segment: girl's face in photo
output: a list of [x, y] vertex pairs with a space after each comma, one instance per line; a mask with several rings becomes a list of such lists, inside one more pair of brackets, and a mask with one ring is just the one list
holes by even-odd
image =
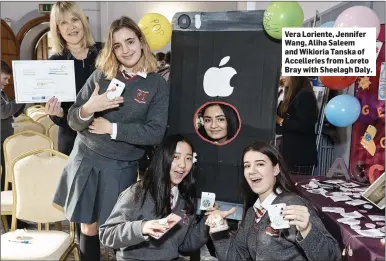
[[193, 164], [193, 154], [191, 146], [188, 143], [184, 142], [178, 142], [176, 148], [173, 161], [171, 166], [170, 173], [171, 185], [172, 187], [181, 183], [185, 177], [189, 174], [192, 168]]
[[203, 116], [204, 124], [204, 128], [208, 136], [214, 140], [218, 141], [219, 142], [225, 142], [227, 139], [227, 121], [225, 115], [220, 106], [216, 105], [214, 105], [207, 108], [206, 108], [205, 112]]
[[68, 12], [65, 12], [61, 18], [59, 22], [58, 27], [59, 32], [65, 41], [69, 44], [77, 44], [81, 42], [83, 40], [84, 36], [84, 28], [82, 23], [81, 20], [72, 14]]
[[263, 201], [273, 190], [276, 181], [276, 177], [280, 171], [278, 166], [274, 166], [269, 158], [264, 154], [260, 152], [256, 151], [248, 151], [244, 156], [243, 160], [244, 172], [244, 176], [248, 184], [253, 192], [259, 195], [260, 200]]
[[128, 28], [123, 28], [113, 33], [112, 46], [115, 55], [117, 59], [122, 65], [128, 69], [130, 69], [135, 66], [141, 57], [142, 53], [142, 45], [139, 38], [137, 36], [134, 31]]

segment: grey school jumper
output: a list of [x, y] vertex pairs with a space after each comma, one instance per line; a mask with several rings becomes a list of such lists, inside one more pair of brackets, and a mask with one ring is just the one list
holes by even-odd
[[142, 234], [141, 229], [142, 220], [149, 220], [160, 219], [154, 216], [154, 201], [148, 193], [144, 204], [141, 209], [141, 199], [137, 204], [134, 200], [134, 193], [136, 185], [136, 183], [121, 194], [110, 216], [105, 223], [99, 229], [99, 235], [102, 244], [108, 247], [116, 249], [120, 249], [117, 253], [117, 260], [169, 260], [178, 259], [180, 252], [189, 252], [197, 250], [203, 246], [209, 240], [209, 227], [205, 225], [206, 216], [198, 222], [195, 215], [191, 216], [185, 216], [183, 209], [186, 201], [180, 195], [177, 201], [175, 209], [172, 212], [182, 217], [182, 220], [162, 237], [157, 240], [150, 237], [147, 241]]
[[316, 261], [334, 261], [341, 260], [341, 256], [339, 246], [337, 242], [326, 229], [311, 205], [302, 198], [293, 194], [283, 193], [278, 195], [272, 204], [285, 203], [288, 205], [302, 205], [308, 207], [310, 214], [310, 222], [313, 224], [311, 230], [305, 239], [299, 240], [296, 236], [297, 233], [295, 225], [287, 229], [280, 230], [278, 235], [275, 236], [266, 234], [267, 229], [270, 225], [270, 220], [267, 212], [258, 223], [255, 223], [255, 213], [253, 208], [249, 208], [245, 218], [235, 236], [230, 237], [228, 232], [220, 232], [211, 235], [216, 249], [217, 256], [219, 260], [240, 260], [269, 261], [273, 260], [278, 261], [301, 261], [305, 260]]
[[[144, 153], [144, 149], [142, 146], [159, 144], [165, 133], [168, 118], [169, 96], [169, 87], [165, 80], [158, 73], [152, 73], [148, 74], [146, 79], [143, 79], [139, 76], [127, 84], [122, 95], [126, 101], [118, 108], [120, 109], [98, 112], [90, 120], [86, 121], [79, 118], [79, 110], [88, 100], [95, 88], [94, 82], [99, 82], [100, 89], [99, 94], [105, 93], [109, 85], [110, 81], [101, 76], [101, 72], [98, 68], [90, 77], [78, 95], [75, 103], [70, 109], [68, 113], [68, 122], [70, 127], [78, 132], [80, 139], [87, 147], [101, 155], [110, 158], [118, 160], [131, 161], [140, 159]], [[110, 135], [100, 135], [90, 133], [87, 128], [95, 117], [104, 117], [112, 123], [117, 123], [117, 135], [116, 140], [112, 140]], [[122, 77], [117, 76], [117, 79], [124, 81]]]
[[[124, 103], [118, 108], [95, 113], [93, 118], [87, 121], [80, 119], [79, 110], [88, 100], [95, 88], [95, 82], [99, 83], [100, 89], [99, 93], [104, 94], [110, 82], [103, 77], [100, 70], [95, 70], [79, 93], [75, 102], [68, 112], [68, 120], [69, 126], [78, 132], [72, 152], [59, 182], [53, 201], [64, 208], [66, 217], [71, 221], [79, 223], [92, 223], [97, 221], [102, 225], [111, 213], [120, 193], [136, 182], [138, 161], [144, 153], [144, 145], [157, 145], [163, 138], [167, 124], [169, 96], [169, 87], [161, 76], [155, 73], [148, 74], [146, 79], [140, 76], [134, 77], [127, 81], [124, 80], [122, 75], [118, 72], [117, 79], [126, 83], [125, 89], [123, 93]], [[117, 123], [117, 138], [113, 140], [109, 134], [93, 134], [88, 131], [88, 126], [95, 117], [102, 117], [113, 123]]]

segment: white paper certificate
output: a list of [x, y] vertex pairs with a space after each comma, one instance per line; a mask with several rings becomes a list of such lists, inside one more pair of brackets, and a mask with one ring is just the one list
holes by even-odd
[[70, 60], [35, 60], [33, 61], [12, 61], [15, 95], [16, 103], [41, 103], [46, 102], [53, 96], [57, 97], [60, 102], [73, 102], [76, 98], [76, 89], [75, 80], [74, 61]]

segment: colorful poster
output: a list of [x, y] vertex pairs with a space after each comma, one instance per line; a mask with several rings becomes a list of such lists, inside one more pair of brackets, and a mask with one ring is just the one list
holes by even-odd
[[383, 42], [379, 41], [377, 41], [376, 44], [376, 57], [377, 59], [380, 52], [383, 45]]

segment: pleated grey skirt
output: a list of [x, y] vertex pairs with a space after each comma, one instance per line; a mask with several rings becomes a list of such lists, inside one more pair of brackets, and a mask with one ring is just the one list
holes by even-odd
[[78, 136], [75, 141], [74, 147], [69, 157], [69, 159], [60, 179], [53, 201], [56, 204], [64, 208], [66, 218], [72, 222], [89, 224], [97, 222], [101, 225], [107, 220], [121, 192], [137, 181], [137, 175], [138, 161], [121, 161], [108, 158], [98, 154], [91, 150], [82, 143]]

